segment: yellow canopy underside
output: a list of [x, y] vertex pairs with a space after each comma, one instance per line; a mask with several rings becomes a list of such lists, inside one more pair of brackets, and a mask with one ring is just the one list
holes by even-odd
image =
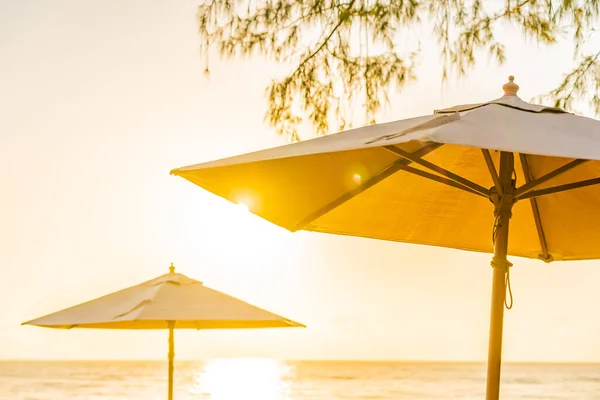
[[[404, 171], [398, 171], [371, 187], [353, 196], [352, 191], [383, 172], [401, 158], [383, 147], [370, 147], [354, 150], [324, 153], [189, 170], [177, 170], [176, 174], [232, 202], [246, 204], [251, 212], [291, 231], [300, 229], [312, 231], [461, 249], [482, 252], [492, 252], [493, 205], [490, 200]], [[600, 259], [600, 184], [543, 196], [537, 198], [541, 223], [552, 260]], [[424, 159], [472, 181], [488, 189], [494, 185], [480, 148], [445, 144], [426, 155]], [[530, 200], [516, 202], [510, 224], [509, 255], [538, 258], [542, 251]], [[535, 190], [600, 177], [600, 161], [588, 161], [540, 185]], [[531, 176], [535, 179], [567, 163], [573, 159], [545, 156], [527, 155]], [[423, 148], [427, 143], [415, 140], [395, 145], [411, 153]], [[517, 186], [523, 185], [525, 180], [519, 156], [515, 153], [515, 168], [517, 172]], [[491, 154], [497, 167], [500, 153], [492, 150]], [[412, 163], [411, 167], [427, 170]]]

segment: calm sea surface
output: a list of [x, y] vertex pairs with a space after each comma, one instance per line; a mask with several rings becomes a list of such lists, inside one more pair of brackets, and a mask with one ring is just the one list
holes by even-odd
[[[485, 366], [480, 364], [371, 362], [283, 362], [266, 359], [225, 359], [206, 362], [176, 362], [175, 399], [230, 400], [302, 400], [401, 399], [405, 400], [428, 399], [484, 399]], [[23, 400], [71, 399], [150, 400], [166, 399], [166, 364], [161, 362], [34, 362], [0, 361], [0, 399]], [[503, 370], [502, 398], [514, 400], [527, 399], [600, 399], [600, 365], [548, 364], [506, 364]]]

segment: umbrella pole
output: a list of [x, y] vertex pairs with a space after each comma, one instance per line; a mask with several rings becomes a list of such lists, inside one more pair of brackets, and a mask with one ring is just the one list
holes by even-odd
[[491, 264], [493, 268], [493, 277], [490, 320], [487, 377], [486, 400], [498, 400], [500, 391], [501, 362], [504, 312], [506, 293], [506, 281], [508, 270], [512, 264], [507, 259], [509, 227], [509, 222], [512, 212], [514, 189], [514, 183], [512, 179], [514, 168], [514, 158], [512, 153], [501, 152], [499, 177], [502, 193], [493, 192], [491, 196], [495, 206], [495, 214], [496, 218], [494, 240], [494, 254]]
[[173, 386], [174, 364], [174, 355], [175, 357], [174, 348], [174, 329], [175, 321], [168, 321], [169, 337], [169, 342], [168, 365], [168, 400], [173, 400]]

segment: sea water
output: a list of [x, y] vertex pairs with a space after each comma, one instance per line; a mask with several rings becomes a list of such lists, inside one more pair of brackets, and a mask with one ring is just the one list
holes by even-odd
[[[350, 400], [369, 399], [386, 400], [485, 399], [485, 364], [477, 363], [292, 361], [282, 361], [267, 359], [219, 359], [205, 362], [180, 361], [176, 363], [175, 378], [175, 400]], [[165, 362], [143, 361], [0, 361], [0, 400], [61, 400], [65, 399], [90, 400], [151, 400], [166, 399], [167, 383], [167, 368]], [[553, 399], [578, 399], [583, 400], [600, 399], [600, 364], [507, 364], [503, 366], [501, 398], [514, 400]]]

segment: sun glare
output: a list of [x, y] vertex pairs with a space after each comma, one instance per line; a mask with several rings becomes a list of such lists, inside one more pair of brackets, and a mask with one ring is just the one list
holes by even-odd
[[194, 394], [212, 400], [290, 400], [290, 383], [289, 377], [292, 372], [291, 368], [282, 362], [271, 359], [218, 359], [206, 363], [197, 374], [193, 387], [190, 391]]
[[241, 202], [236, 204], [236, 208], [240, 211], [247, 212], [249, 212], [249, 208], [245, 203]]

